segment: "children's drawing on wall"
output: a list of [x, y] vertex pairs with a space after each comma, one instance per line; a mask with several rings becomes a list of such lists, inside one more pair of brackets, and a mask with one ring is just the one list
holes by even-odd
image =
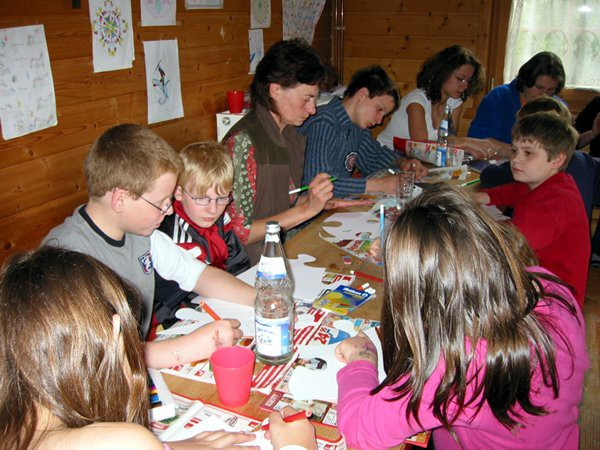
[[267, 28], [271, 26], [271, 4], [270, 0], [251, 0], [251, 24], [250, 28]]
[[325, 4], [325, 0], [283, 0], [282, 6], [283, 10], [283, 39], [286, 40], [294, 38], [303, 38], [310, 44], [312, 44], [315, 28], [321, 15], [323, 8]]
[[92, 43], [94, 72], [99, 72], [130, 68], [134, 59], [134, 43], [133, 39], [131, 7], [130, 0], [89, 0], [90, 19], [93, 34]]
[[249, 29], [249, 74], [254, 74], [259, 61], [263, 58], [264, 54], [264, 50], [263, 29]]
[[163, 41], [148, 41], [144, 42], [148, 106], [148, 123], [154, 123], [176, 118], [183, 117], [183, 107], [182, 102], [177, 40], [165, 40]]
[[2, 134], [4, 139], [9, 139], [17, 137], [56, 125], [57, 121], [55, 94], [44, 29], [43, 25], [0, 29], [0, 119], [2, 126]]
[[176, 0], [140, 0], [141, 17], [142, 21], [142, 26], [168, 26], [176, 24]]

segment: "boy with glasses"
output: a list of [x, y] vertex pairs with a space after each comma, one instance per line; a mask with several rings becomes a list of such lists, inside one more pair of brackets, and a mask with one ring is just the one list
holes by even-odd
[[[175, 280], [182, 289], [210, 297], [216, 297], [248, 305], [252, 305], [255, 293], [254, 289], [222, 270], [208, 266], [174, 244], [168, 236], [157, 230], [164, 218], [172, 212], [172, 196], [182, 164], [178, 155], [164, 140], [151, 131], [138, 125], [125, 124], [110, 128], [93, 143], [85, 161], [84, 168], [89, 196], [88, 203], [77, 208], [74, 213], [47, 235], [43, 243], [89, 254], [111, 268], [139, 292], [143, 304], [141, 332], [144, 337], [148, 332], [153, 306], [155, 269], [163, 278]], [[213, 322], [185, 336], [169, 340], [145, 343], [145, 357], [147, 366], [156, 368], [167, 367], [206, 358], [219, 346], [230, 345], [242, 335], [238, 320], [225, 319]]]
[[[184, 164], [175, 190], [174, 213], [164, 219], [159, 229], [171, 238], [176, 244], [207, 264], [236, 275], [250, 268], [250, 261], [242, 243], [234, 232], [230, 217], [225, 211], [230, 202], [234, 176], [233, 163], [225, 147], [215, 142], [200, 142], [191, 144], [183, 148], [179, 154]], [[155, 294], [155, 322], [170, 325], [174, 320], [176, 310], [188, 297], [189, 292], [183, 290], [174, 282], [157, 276]]]

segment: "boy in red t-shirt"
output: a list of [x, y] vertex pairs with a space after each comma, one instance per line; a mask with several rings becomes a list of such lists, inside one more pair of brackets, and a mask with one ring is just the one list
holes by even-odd
[[584, 205], [574, 180], [564, 171], [574, 151], [578, 135], [571, 125], [552, 113], [537, 113], [520, 119], [512, 129], [513, 154], [510, 163], [514, 182], [474, 194], [474, 198], [480, 203], [513, 207], [513, 222], [527, 239], [539, 258], [540, 265], [551, 271], [571, 287], [579, 304], [583, 307], [590, 253], [589, 225]]

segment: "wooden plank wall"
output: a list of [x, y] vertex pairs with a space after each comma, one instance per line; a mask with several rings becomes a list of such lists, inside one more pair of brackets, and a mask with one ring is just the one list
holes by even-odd
[[[367, 0], [344, 0], [344, 61], [343, 74], [345, 83], [357, 69], [372, 64], [381, 64], [395, 80], [403, 95], [416, 87], [416, 76], [423, 61], [435, 53], [450, 45], [459, 44], [473, 51], [485, 65], [489, 55], [492, 0], [382, 0], [375, 2]], [[473, 101], [469, 100], [461, 121], [459, 133], [466, 133]], [[384, 128], [380, 127], [372, 134], [376, 134]]]
[[[177, 25], [169, 27], [141, 27], [140, 0], [131, 0], [136, 55], [132, 69], [93, 74], [91, 32], [87, 0], [81, 1], [81, 9], [72, 9], [72, 0], [1, 0], [0, 5], [0, 28], [44, 24], [57, 101], [58, 125], [20, 138], [0, 142], [0, 263], [16, 251], [34, 248], [51, 228], [59, 223], [87, 198], [82, 164], [89, 146], [98, 135], [113, 125], [129, 122], [147, 125], [147, 114], [143, 40], [178, 39], [183, 102], [185, 117], [153, 125], [152, 129], [177, 149], [193, 141], [216, 138], [215, 113], [226, 109], [225, 92], [230, 89], [246, 89], [251, 81], [248, 71], [248, 31], [250, 21], [249, 0], [224, 0], [224, 9], [185, 11], [183, 0], [177, 0]], [[330, 57], [330, 0], [328, 1], [316, 32], [314, 46]], [[265, 49], [282, 38], [281, 0], [272, 0], [272, 26], [264, 30]]]

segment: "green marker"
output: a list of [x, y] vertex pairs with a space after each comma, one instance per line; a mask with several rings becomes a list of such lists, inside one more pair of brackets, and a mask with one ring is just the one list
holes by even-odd
[[478, 178], [473, 180], [460, 184], [459, 187], [464, 187], [476, 184], [480, 182], [480, 179]]
[[[289, 190], [289, 195], [290, 195], [308, 190], [309, 188], [309, 186], [302, 186], [302, 187], [294, 189], [290, 191]], [[334, 182], [339, 178], [335, 177], [331, 177], [329, 181]]]

